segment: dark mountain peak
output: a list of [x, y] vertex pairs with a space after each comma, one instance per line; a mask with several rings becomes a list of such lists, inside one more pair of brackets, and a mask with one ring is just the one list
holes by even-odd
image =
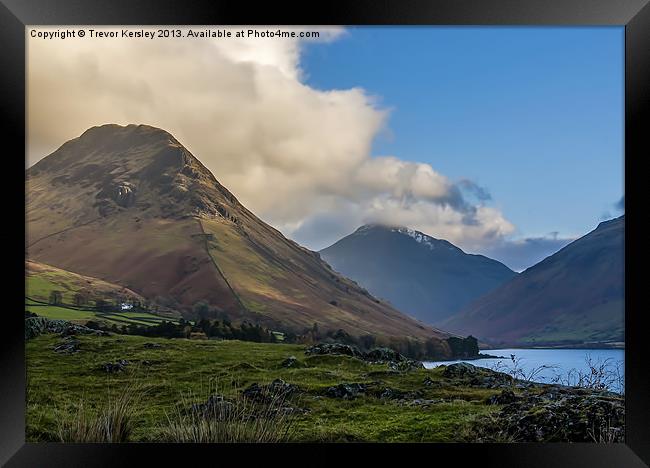
[[110, 138], [137, 138], [143, 140], [147, 140], [154, 141], [162, 139], [168, 139], [176, 141], [170, 133], [160, 128], [143, 124], [129, 124], [124, 126], [116, 124], [105, 124], [97, 126], [91, 127], [81, 134], [78, 140], [95, 141], [95, 142]]
[[375, 224], [366, 224], [334, 244], [320, 251], [322, 258], [331, 265], [333, 269], [356, 281], [371, 293], [388, 300], [401, 310], [411, 314], [417, 318], [431, 324], [437, 323], [458, 311], [472, 300], [509, 280], [516, 274], [503, 264], [483, 256], [467, 254], [446, 240], [438, 239], [411, 228], [397, 225]]
[[171, 134], [164, 130], [147, 125], [138, 125], [132, 124], [124, 126], [113, 124], [107, 124], [89, 128], [78, 137], [68, 141], [55, 151], [38, 162], [27, 171], [29, 176], [42, 172], [56, 173], [61, 171], [66, 173], [84, 166], [102, 167], [113, 170], [116, 163], [135, 163], [141, 165], [151, 164], [157, 159], [167, 159], [169, 163], [180, 167], [190, 159], [195, 159]]
[[[50, 185], [59, 187], [75, 199], [83, 193], [95, 198], [94, 212], [103, 217], [127, 209], [136, 209], [154, 216], [173, 217], [202, 214], [227, 218], [234, 221], [239, 217], [234, 213], [240, 206], [234, 196], [220, 184], [209, 170], [166, 130], [147, 125], [125, 125], [108, 124], [90, 128], [77, 138], [71, 140], [27, 170], [26, 175], [29, 183], [46, 187]], [[86, 206], [77, 215], [85, 217], [93, 216], [93, 212], [88, 212]]]

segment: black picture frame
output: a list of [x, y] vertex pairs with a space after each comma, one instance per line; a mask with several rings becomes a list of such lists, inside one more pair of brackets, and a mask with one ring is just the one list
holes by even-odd
[[[0, 376], [1, 421], [0, 463], [12, 466], [109, 466], [128, 465], [139, 459], [150, 465], [169, 462], [200, 463], [201, 458], [212, 463], [225, 462], [227, 455], [246, 462], [276, 460], [309, 466], [324, 463], [349, 463], [348, 453], [376, 459], [390, 455], [407, 456], [407, 462], [416, 463], [416, 455], [435, 464], [451, 463], [455, 465], [549, 467], [641, 467], [650, 463], [650, 375], [647, 371], [648, 349], [644, 342], [648, 330], [642, 324], [644, 304], [641, 286], [643, 275], [632, 274], [644, 265], [641, 235], [641, 209], [636, 206], [641, 197], [642, 163], [650, 153], [647, 127], [650, 104], [650, 7], [647, 0], [402, 0], [308, 3], [283, 7], [270, 2], [252, 6], [243, 2], [195, 1], [191, 4], [164, 0], [37, 0], [0, 0], [0, 101], [2, 105], [3, 185], [5, 197], [2, 203], [6, 215], [2, 235], [5, 239], [5, 279], [4, 283], [6, 303], [2, 321]], [[187, 444], [25, 444], [25, 348], [21, 307], [22, 298], [13, 292], [24, 288], [24, 255], [14, 245], [19, 245], [25, 214], [17, 193], [25, 193], [24, 180], [17, 173], [23, 170], [26, 137], [25, 102], [25, 25], [203, 24], [398, 25], [625, 25], [625, 170], [626, 202], [626, 348], [625, 359], [626, 393], [626, 444], [361, 444], [317, 446], [306, 445], [226, 446], [199, 446]]]

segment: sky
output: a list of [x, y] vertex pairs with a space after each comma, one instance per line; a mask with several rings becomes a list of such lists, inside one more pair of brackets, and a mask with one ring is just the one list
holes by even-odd
[[189, 38], [96, 41], [76, 39], [51, 41], [28, 37], [28, 166], [89, 127], [106, 123], [145, 123], [166, 129], [197, 156], [246, 206], [289, 237], [314, 250], [324, 248], [368, 221], [407, 225], [436, 237], [448, 239], [468, 252], [489, 255], [519, 272], [595, 228], [600, 221], [622, 214], [623, 182], [624, 29], [617, 27], [571, 28], [485, 27], [362, 27], [323, 29], [319, 40], [271, 39], [198, 40]]

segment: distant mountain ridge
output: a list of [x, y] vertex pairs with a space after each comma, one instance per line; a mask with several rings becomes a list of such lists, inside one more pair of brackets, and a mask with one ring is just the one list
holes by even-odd
[[389, 226], [377, 224], [368, 224], [360, 227], [353, 233], [320, 251], [321, 256], [338, 272], [356, 281], [375, 295], [387, 300], [400, 310], [430, 324], [437, 324], [453, 315], [474, 299], [511, 279], [517, 274], [501, 263], [481, 255], [468, 254], [448, 241], [434, 238], [423, 233], [403, 226]]
[[529, 268], [507, 283], [473, 302], [457, 315], [444, 322], [443, 326], [460, 333], [469, 333], [496, 345], [560, 345], [620, 343], [624, 341], [624, 249], [625, 215], [603, 222], [595, 229], [534, 266]]
[[450, 335], [406, 316], [333, 270], [315, 253], [284, 237], [280, 232], [263, 222], [241, 204], [232, 193], [222, 186], [208, 169], [167, 131], [146, 125], [108, 125], [90, 128], [79, 137], [69, 141], [26, 171], [27, 259], [125, 287], [159, 304], [182, 312], [187, 317], [196, 318], [195, 305], [202, 300], [209, 305], [211, 314], [227, 314], [233, 321], [242, 320], [300, 331], [315, 324], [322, 330], [340, 328], [354, 335], [370, 334], [422, 340], [430, 338], [439, 342], [441, 349], [449, 347], [442, 341]]

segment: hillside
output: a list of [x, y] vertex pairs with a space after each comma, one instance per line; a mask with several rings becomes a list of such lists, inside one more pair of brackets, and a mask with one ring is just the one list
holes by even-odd
[[86, 302], [93, 302], [99, 299], [108, 300], [121, 298], [125, 301], [136, 301], [141, 302], [145, 300], [142, 296], [124, 287], [95, 278], [81, 275], [48, 265], [32, 261], [25, 261], [26, 277], [26, 297], [40, 301], [48, 301], [52, 292], [57, 291], [61, 293], [61, 298], [64, 303], [72, 304], [80, 299]]
[[178, 309], [188, 318], [197, 318], [194, 306], [201, 300], [209, 305], [209, 315], [216, 317], [226, 315], [232, 320], [249, 320], [264, 325], [299, 330], [317, 323], [321, 329], [342, 329], [358, 335], [367, 333], [404, 338], [445, 338], [449, 335], [409, 318], [334, 271], [314, 253], [288, 239], [247, 210], [194, 156], [166, 131], [145, 125], [105, 125], [92, 128], [70, 141], [26, 171], [27, 194], [26, 211], [28, 227], [26, 241], [29, 259], [123, 286], [162, 306]]
[[496, 290], [478, 299], [455, 317], [443, 324], [451, 330], [463, 333], [470, 333], [494, 344], [600, 344], [624, 341], [624, 243], [625, 217], [621, 217], [601, 223], [596, 229], [568, 245], [555, 254], [530, 268]]
[[448, 318], [473, 300], [514, 277], [515, 273], [503, 264], [484, 256], [467, 254], [453, 244], [404, 227], [392, 227], [377, 225], [366, 225], [320, 252], [321, 256], [337, 271], [356, 281], [376, 296], [387, 300], [397, 308], [427, 323], [436, 324]]

